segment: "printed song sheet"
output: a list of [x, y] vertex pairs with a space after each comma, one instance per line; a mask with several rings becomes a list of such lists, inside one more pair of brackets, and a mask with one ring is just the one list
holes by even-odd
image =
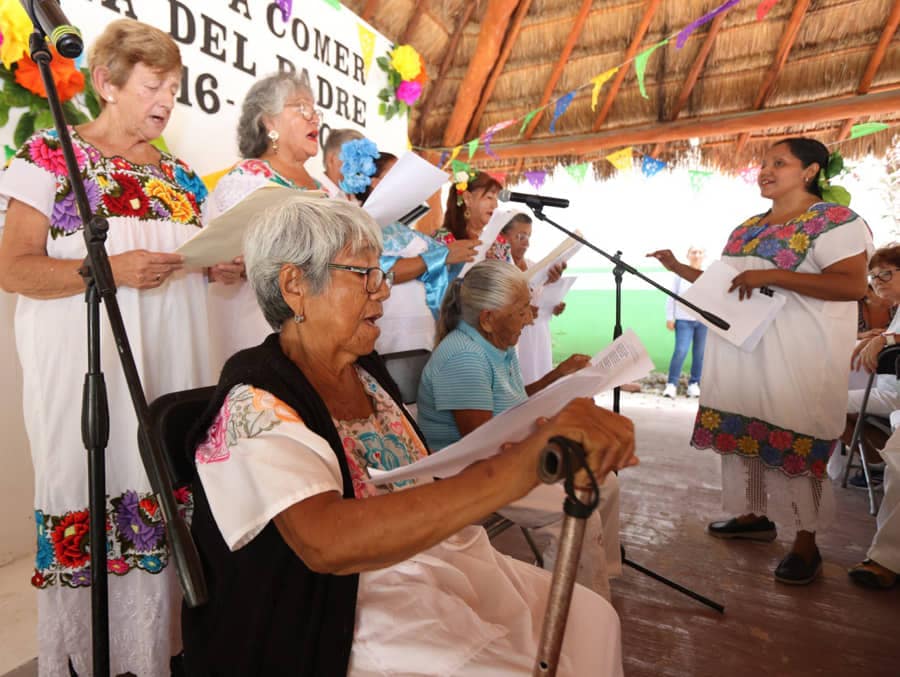
[[577, 278], [577, 276], [565, 276], [551, 284], [545, 284], [538, 295], [536, 294], [537, 305], [540, 311], [549, 313], [558, 305], [562, 302]]
[[531, 289], [536, 289], [544, 285], [547, 279], [549, 271], [554, 265], [566, 262], [570, 259], [581, 249], [582, 245], [571, 238], [567, 238], [546, 256], [526, 271], [526, 275], [529, 279], [529, 285]]
[[786, 301], [786, 297], [779, 292], [754, 289], [750, 298], [740, 301], [738, 291], [728, 292], [732, 279], [738, 275], [738, 271], [722, 261], [716, 261], [695, 281], [682, 297], [704, 310], [714, 313], [730, 324], [730, 328], [726, 331], [714, 326], [701, 317], [696, 317], [712, 331], [746, 352], [752, 352]]
[[502, 208], [496, 208], [490, 220], [483, 230], [478, 239], [482, 242], [476, 249], [474, 259], [464, 265], [458, 277], [463, 277], [474, 265], [485, 259], [488, 250], [494, 242], [502, 229], [510, 220], [516, 212], [511, 210]]
[[415, 207], [440, 190], [442, 186], [449, 178], [448, 174], [412, 152], [406, 152], [380, 181], [362, 207], [383, 228], [397, 221]]
[[210, 221], [191, 238], [182, 244], [175, 252], [185, 257], [184, 266], [189, 267], [206, 267], [225, 262], [229, 262], [242, 254], [244, 234], [252, 218], [262, 211], [287, 199], [297, 197], [314, 199], [325, 198], [327, 194], [322, 191], [299, 191], [272, 182], [264, 185]]
[[628, 329], [614, 342], [594, 356], [590, 366], [561, 379], [530, 397], [522, 403], [493, 418], [459, 441], [428, 457], [409, 465], [383, 473], [371, 471], [373, 483], [381, 484], [395, 482], [418, 477], [446, 477], [454, 475], [473, 463], [494, 456], [504, 442], [520, 440], [533, 430], [535, 420], [541, 417], [552, 417], [566, 404], [576, 397], [592, 397], [599, 393], [646, 376], [654, 367], [644, 346], [633, 331]]

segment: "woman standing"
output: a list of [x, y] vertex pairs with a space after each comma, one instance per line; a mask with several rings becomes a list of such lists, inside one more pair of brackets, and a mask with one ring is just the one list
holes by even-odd
[[[722, 259], [740, 272], [728, 288], [743, 300], [762, 287], [776, 287], [788, 300], [754, 351], [749, 354], [713, 334], [708, 341], [699, 409], [692, 438], [694, 448], [711, 448], [722, 455], [724, 509], [740, 516], [708, 525], [710, 534], [717, 537], [774, 540], [777, 527], [767, 516], [798, 530], [791, 550], [775, 570], [776, 581], [803, 585], [815, 579], [823, 563], [815, 542], [815, 532], [833, 518], [834, 500], [824, 469], [843, 426], [847, 402], [846, 387], [855, 336], [856, 302], [866, 291], [866, 259], [872, 248], [868, 226], [849, 208], [823, 200], [829, 156], [824, 145], [812, 139], [791, 138], [772, 146], [765, 155], [758, 180], [761, 194], [772, 201], [771, 209], [744, 222], [730, 234]], [[702, 272], [677, 261], [669, 249], [650, 254], [683, 278], [693, 283]]]
[[[39, 674], [69, 676], [69, 663], [79, 675], [91, 673], [90, 582], [87, 463], [80, 435], [80, 401], [86, 358], [84, 282], [77, 272], [87, 252], [56, 130], [44, 130], [26, 140], [0, 182], [0, 193], [10, 202], [0, 252], [0, 285], [19, 296], [15, 323], [17, 346], [23, 370], [25, 415], [35, 473], [36, 566], [32, 582], [38, 589]], [[186, 272], [174, 250], [198, 231], [205, 187], [185, 163], [149, 143], [163, 133], [173, 110], [183, 70], [178, 47], [167, 34], [134, 20], [111, 22], [90, 51], [89, 65], [102, 110], [96, 119], [71, 130], [74, 149], [92, 211], [109, 220], [107, 247], [121, 310], [148, 401], [166, 392], [196, 387], [211, 382], [207, 366], [206, 284], [202, 272]], [[111, 669], [113, 674], [168, 675], [170, 657], [180, 652], [180, 594], [157, 504], [135, 446], [137, 426], [112, 333], [102, 313], [101, 343], [111, 425], [107, 450], [107, 508]], [[230, 265], [211, 270], [211, 277], [237, 279]], [[188, 494], [176, 496], [184, 506], [190, 499]]]
[[[663, 393], [664, 397], [675, 398], [683, 364], [689, 350], [693, 345], [691, 370], [687, 392], [688, 397], [699, 397], [705, 345], [708, 329], [690, 313], [685, 311], [672, 297], [668, 297], [666, 309], [667, 317], [666, 326], [668, 330], [675, 332], [675, 345], [669, 368], [667, 384]], [[688, 265], [692, 268], [701, 271], [705, 252], [701, 247], [690, 246], [687, 253]], [[691, 283], [676, 274], [670, 288], [673, 293], [682, 295], [690, 288]]]
[[[443, 225], [433, 236], [437, 241], [447, 245], [460, 240], [473, 240], [476, 247], [479, 243], [481, 234], [497, 207], [499, 193], [502, 187], [498, 181], [485, 172], [477, 172], [466, 184], [456, 183], [450, 187], [446, 204]], [[464, 264], [450, 265], [451, 280], [458, 275]]]

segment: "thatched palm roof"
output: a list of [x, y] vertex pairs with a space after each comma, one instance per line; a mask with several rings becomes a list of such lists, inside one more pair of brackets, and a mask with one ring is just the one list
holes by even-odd
[[[642, 98], [633, 66], [624, 67], [601, 91], [596, 112], [591, 109], [591, 88], [581, 89], [551, 135], [549, 128], [552, 106], [530, 131], [530, 139], [519, 138], [519, 124], [495, 135], [498, 160], [479, 153], [476, 165], [517, 174], [524, 170], [592, 160], [600, 175], [612, 170], [604, 155], [627, 145], [667, 161], [677, 160], [689, 152], [726, 171], [737, 171], [759, 158], [763, 150], [779, 137], [806, 133], [828, 143], [847, 140], [852, 124], [869, 121], [900, 123], [900, 0], [780, 0], [762, 21], [757, 21], [758, 0], [743, 0], [712, 22], [698, 28], [680, 51], [673, 41], [652, 53], [644, 76], [648, 98]], [[446, 0], [351, 0], [346, 4], [394, 41], [411, 43], [425, 58], [431, 79], [410, 123], [410, 138], [420, 147], [438, 149], [473, 139], [495, 123], [523, 116], [543, 103], [553, 101], [667, 37], [722, 4], [723, 0]], [[841, 143], [844, 156], [886, 151], [895, 135], [893, 130]], [[690, 138], [700, 139], [699, 147], [690, 145]]]

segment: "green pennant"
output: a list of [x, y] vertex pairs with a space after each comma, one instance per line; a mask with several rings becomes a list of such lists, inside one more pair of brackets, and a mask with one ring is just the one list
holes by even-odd
[[340, 10], [341, 8], [341, 4], [339, 0], [324, 0], [325, 3], [329, 5], [335, 9]]
[[578, 183], [584, 182], [583, 181], [590, 163], [579, 163], [581, 164], [571, 165], [565, 167], [567, 173]]
[[663, 40], [639, 54], [635, 57], [634, 62], [640, 92], [643, 98], [649, 98], [646, 92], [644, 81], [644, 76], [648, 60], [654, 51], [660, 47], [668, 43], [670, 39]]
[[451, 171], [454, 176], [460, 171], [469, 172], [471, 171], [471, 167], [469, 164], [459, 160], [453, 160], [451, 163]]
[[16, 151], [14, 148], [8, 145], [4, 145], [5, 160], [8, 161], [15, 155]]
[[520, 135], [524, 134], [527, 127], [533, 119], [542, 109], [538, 108], [531, 111], [527, 114], [523, 120], [522, 124], [520, 128]]
[[475, 153], [479, 145], [479, 140], [480, 139], [476, 138], [468, 142], [467, 146], [468, 154], [469, 159], [471, 160]]
[[877, 122], [871, 122], [867, 123], [857, 124], [852, 126], [849, 139], [853, 139], [872, 134], [882, 131], [888, 128], [888, 124]]

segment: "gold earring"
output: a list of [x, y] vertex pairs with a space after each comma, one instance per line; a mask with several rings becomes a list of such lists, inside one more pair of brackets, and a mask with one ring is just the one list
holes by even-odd
[[270, 130], [267, 135], [270, 140], [271, 140], [273, 153], [277, 154], [278, 150], [278, 140], [280, 136], [277, 130]]
[[464, 218], [467, 220], [471, 219], [471, 215], [472, 216], [470, 211], [467, 206], [464, 212]]

